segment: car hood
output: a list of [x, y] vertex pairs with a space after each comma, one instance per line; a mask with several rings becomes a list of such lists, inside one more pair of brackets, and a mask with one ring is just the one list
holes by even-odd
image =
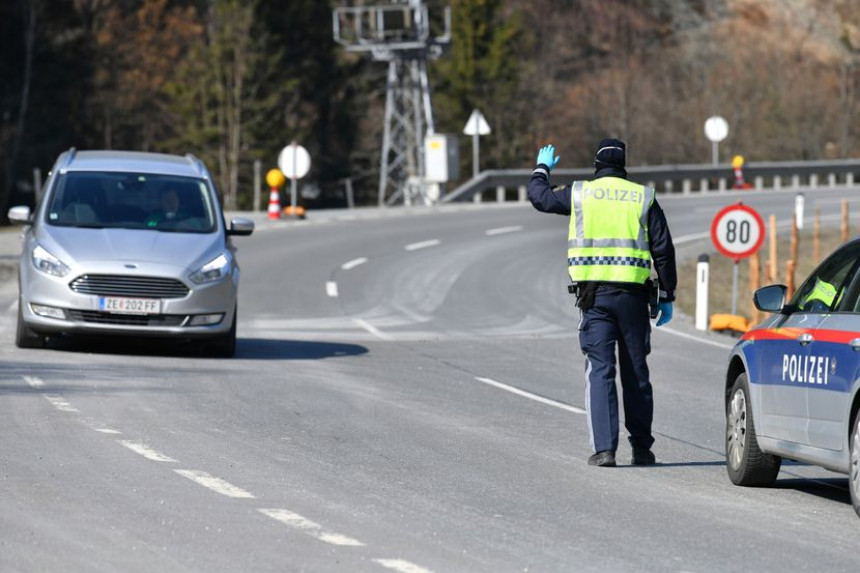
[[126, 263], [156, 263], [179, 267], [189, 267], [209, 255], [223, 249], [223, 243], [219, 233], [172, 233], [149, 230], [125, 229], [96, 229], [55, 227], [43, 228], [44, 235], [37, 238], [44, 247], [69, 264], [96, 261], [102, 262], [119, 261]]

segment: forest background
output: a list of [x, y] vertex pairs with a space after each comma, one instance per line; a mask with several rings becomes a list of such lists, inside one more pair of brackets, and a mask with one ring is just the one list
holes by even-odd
[[[530, 168], [540, 145], [554, 142], [566, 167], [589, 167], [596, 142], [608, 135], [627, 140], [630, 165], [710, 162], [711, 148], [702, 131], [703, 120], [717, 113], [732, 126], [720, 157], [742, 154], [749, 160], [806, 160], [860, 157], [860, 0], [426, 0], [432, 16], [450, 5], [453, 16], [452, 46], [446, 56], [429, 64], [437, 132], [459, 134], [461, 151], [471, 149], [462, 129], [473, 108], [482, 110], [494, 132], [481, 140], [481, 168]], [[196, 154], [208, 164], [227, 208], [251, 208], [253, 161], [262, 160], [264, 171], [275, 166], [279, 150], [294, 139], [309, 149], [314, 163], [306, 180], [321, 191], [313, 206], [344, 206], [344, 179], [352, 178], [357, 204], [376, 202], [385, 94], [386, 65], [347, 51], [332, 39], [333, 6], [386, 4], [380, 0], [2, 0], [0, 14], [0, 208], [32, 201], [34, 167], [46, 173], [59, 152], [68, 149], [124, 149]], [[471, 153], [462, 152], [461, 174], [472, 174]]]

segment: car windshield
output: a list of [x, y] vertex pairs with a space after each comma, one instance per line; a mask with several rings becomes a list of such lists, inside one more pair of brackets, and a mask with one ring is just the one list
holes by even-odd
[[123, 228], [172, 232], [209, 233], [216, 229], [215, 209], [206, 182], [200, 179], [168, 175], [108, 172], [68, 172], [60, 174], [48, 207], [46, 217], [48, 224], [56, 226], [91, 228]]

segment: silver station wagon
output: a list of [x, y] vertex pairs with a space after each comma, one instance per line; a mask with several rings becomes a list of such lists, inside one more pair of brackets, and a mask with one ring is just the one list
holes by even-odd
[[783, 459], [801, 461], [847, 474], [851, 498], [855, 510], [860, 516], [860, 238], [845, 243], [814, 270], [787, 302], [785, 285], [770, 285], [755, 292], [754, 301], [758, 309], [775, 313], [759, 326], [745, 334], [732, 351], [725, 383], [726, 397], [726, 453], [729, 478], [737, 485], [769, 485], [775, 481]]
[[236, 346], [237, 294], [240, 273], [230, 236], [252, 234], [255, 225], [248, 219], [234, 219], [226, 226], [209, 171], [196, 157], [124, 151], [77, 151], [72, 149], [60, 155], [45, 184], [44, 195], [33, 214], [28, 207], [13, 207], [9, 212], [9, 220], [26, 225], [19, 268], [19, 297], [16, 345], [25, 348], [44, 347], [47, 336], [76, 333], [198, 339], [212, 356], [232, 357]]

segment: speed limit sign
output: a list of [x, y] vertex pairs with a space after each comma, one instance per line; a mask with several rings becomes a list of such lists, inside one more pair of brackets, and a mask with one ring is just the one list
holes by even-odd
[[711, 238], [718, 251], [722, 254], [737, 261], [752, 255], [760, 248], [764, 240], [765, 232], [763, 219], [758, 212], [748, 206], [739, 203], [725, 207], [719, 211], [713, 220], [711, 227]]

